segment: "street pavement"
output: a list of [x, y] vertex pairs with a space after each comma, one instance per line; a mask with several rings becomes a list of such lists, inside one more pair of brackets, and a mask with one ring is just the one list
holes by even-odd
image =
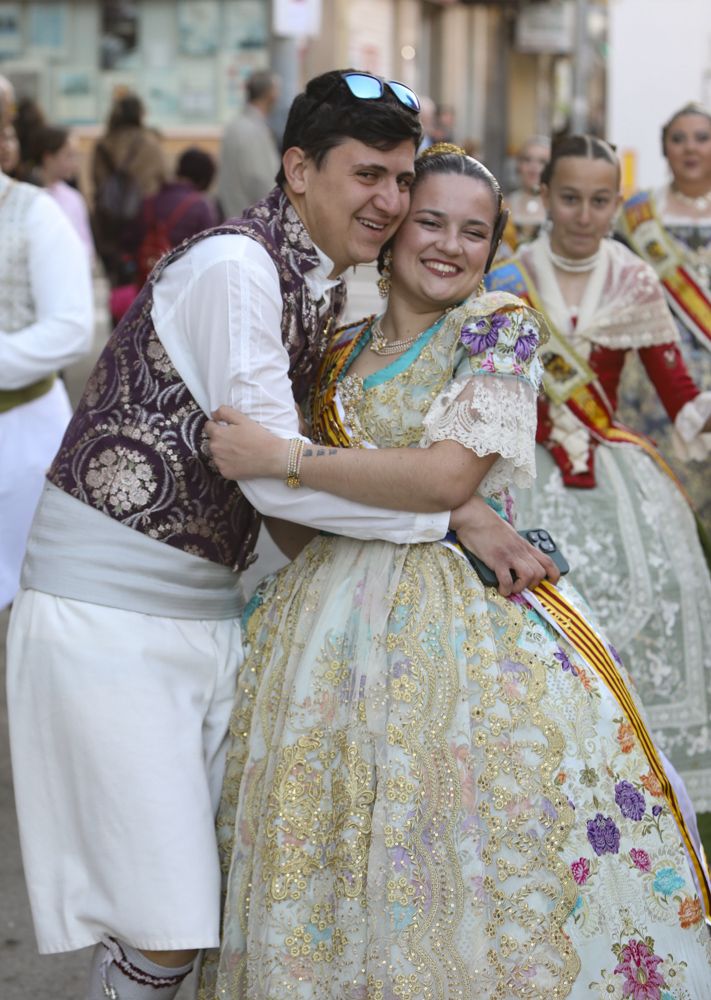
[[[37, 955], [22, 867], [14, 806], [9, 754], [7, 709], [5, 695], [5, 637], [10, 613], [0, 611], [0, 868], [0, 1000], [84, 1000], [87, 971], [91, 949], [61, 955], [45, 956]], [[96, 317], [94, 348], [88, 357], [64, 373], [70, 398], [76, 404], [86, 379], [107, 337], [110, 327], [106, 305], [107, 291], [105, 282], [97, 275], [94, 282]], [[368, 264], [348, 273], [349, 299], [347, 318], [354, 319], [379, 310], [381, 306], [375, 287], [377, 274], [374, 266]], [[264, 573], [276, 568], [281, 561], [277, 552], [268, 540], [262, 542], [263, 552], [250, 578], [253, 583]], [[187, 1000], [194, 992], [189, 978], [180, 990], [180, 1000]]]

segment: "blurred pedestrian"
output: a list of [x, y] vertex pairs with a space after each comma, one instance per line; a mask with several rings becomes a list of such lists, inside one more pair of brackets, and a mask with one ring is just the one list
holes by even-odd
[[550, 140], [544, 136], [532, 136], [523, 143], [516, 158], [516, 169], [520, 186], [509, 194], [506, 199], [515, 231], [516, 245], [534, 239], [546, 217], [546, 211], [540, 192], [540, 182], [541, 174], [550, 158]]
[[[711, 109], [692, 102], [677, 110], [662, 128], [661, 145], [671, 173], [671, 179], [658, 189], [638, 192], [624, 204], [620, 219], [622, 237], [630, 247], [653, 267], [661, 281], [678, 329], [682, 354], [697, 383], [705, 390], [711, 390]], [[622, 387], [622, 418], [649, 434], [672, 459], [675, 469], [693, 500], [707, 533], [711, 538], [711, 486], [708, 464], [684, 464], [674, 461], [674, 431], [639, 365], [626, 366]]]
[[436, 129], [436, 105], [432, 98], [423, 94], [420, 98], [420, 120], [423, 132], [423, 136], [417, 153], [421, 153], [432, 145], [435, 141], [433, 135]]
[[14, 175], [16, 179], [32, 183], [36, 183], [33, 173], [36, 165], [35, 150], [35, 143], [38, 133], [46, 124], [46, 116], [40, 104], [35, 99], [25, 95], [17, 103], [13, 124], [15, 129], [20, 149], [19, 163], [15, 169]]
[[203, 150], [192, 147], [183, 152], [177, 164], [175, 179], [164, 183], [158, 192], [143, 201], [141, 212], [135, 227], [136, 249], [133, 262], [135, 276], [132, 281], [113, 288], [110, 294], [110, 312], [115, 322], [121, 319], [136, 297], [152, 269], [162, 256], [185, 239], [215, 225], [219, 219], [215, 202], [204, 194], [214, 178], [216, 167], [214, 158]]
[[[77, 235], [59, 206], [41, 189], [12, 179], [0, 169], [0, 609], [12, 602], [19, 585], [21, 564], [34, 510], [43, 486], [45, 474], [71, 416], [70, 402], [57, 370], [76, 361], [90, 347], [92, 331], [92, 296], [88, 263]], [[7, 87], [0, 87], [0, 129], [6, 129], [10, 121]]]
[[135, 278], [134, 256], [137, 245], [137, 221], [144, 198], [156, 193], [169, 174], [159, 136], [144, 124], [145, 109], [142, 100], [136, 94], [126, 93], [116, 99], [112, 107], [105, 132], [94, 148], [91, 167], [93, 198], [92, 224], [95, 243], [112, 288], [132, 282]]
[[9, 176], [13, 176], [14, 171], [19, 163], [20, 152], [19, 145], [13, 124], [8, 123], [0, 131], [0, 171]]
[[433, 132], [433, 139], [437, 142], [454, 142], [456, 114], [454, 106], [449, 104], [439, 104], [436, 109], [435, 124]]
[[247, 103], [242, 113], [227, 124], [220, 149], [218, 171], [218, 199], [223, 218], [239, 217], [246, 208], [266, 195], [273, 186], [275, 177], [279, 168], [279, 152], [267, 120], [279, 97], [279, 78], [271, 71], [257, 71], [246, 80]]
[[87, 204], [82, 194], [71, 182], [77, 182], [78, 154], [75, 138], [68, 128], [47, 125], [38, 130], [34, 143], [37, 168], [36, 177], [45, 189], [55, 200], [66, 214], [83, 243], [90, 261], [93, 259], [94, 247]]

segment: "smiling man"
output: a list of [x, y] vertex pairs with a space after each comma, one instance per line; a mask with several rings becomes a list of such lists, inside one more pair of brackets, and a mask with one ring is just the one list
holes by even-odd
[[[242, 217], [200, 236], [164, 258], [106, 345], [53, 464], [33, 528], [9, 636], [9, 693], [16, 791], [25, 866], [40, 952], [60, 952], [97, 944], [88, 997], [164, 1000], [175, 995], [199, 948], [218, 945], [220, 876], [214, 833], [227, 728], [241, 654], [239, 571], [251, 563], [260, 516], [235, 483], [221, 479], [206, 450], [204, 428], [209, 413], [227, 401], [288, 437], [299, 431], [294, 401], [304, 401], [345, 296], [339, 274], [350, 265], [373, 259], [407, 213], [415, 152], [421, 136], [417, 98], [408, 88], [364, 74], [333, 72], [312, 80], [293, 104], [286, 128], [284, 161], [275, 189]], [[383, 510], [301, 490], [297, 520], [359, 537], [407, 541], [437, 538], [446, 530], [447, 514], [419, 515]], [[252, 498], [263, 512], [292, 515], [293, 490], [264, 482]]]
[[[439, 539], [446, 533], [450, 515], [417, 496], [417, 454], [411, 453], [405, 503], [424, 513], [398, 512], [263, 478], [239, 485], [220, 477], [205, 445], [207, 415], [226, 402], [287, 439], [298, 435], [297, 408], [311, 387], [331, 329], [344, 303], [343, 269], [375, 258], [407, 213], [415, 153], [420, 137], [417, 97], [404, 85], [362, 73], [334, 71], [313, 79], [292, 106], [285, 132], [283, 165], [273, 191], [239, 218], [196, 237], [163, 259], [106, 345], [53, 463], [31, 534], [20, 593], [14, 605], [8, 640], [8, 690], [15, 785], [25, 868], [40, 951], [47, 954], [96, 945], [88, 995], [91, 1000], [165, 1000], [174, 997], [198, 949], [219, 944], [220, 875], [214, 826], [236, 676], [242, 661], [239, 572], [252, 562], [261, 513], [353, 537], [406, 543]], [[518, 535], [482, 504], [520, 546]]]

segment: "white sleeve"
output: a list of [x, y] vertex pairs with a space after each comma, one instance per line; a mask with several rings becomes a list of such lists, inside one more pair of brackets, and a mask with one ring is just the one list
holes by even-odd
[[30, 206], [27, 217], [29, 282], [35, 306], [35, 321], [25, 328], [12, 332], [0, 331], [0, 388], [10, 390], [23, 388], [76, 361], [90, 349], [93, 332], [93, 298], [88, 258], [79, 237], [61, 209], [50, 197], [43, 193]]
[[[157, 333], [179, 371], [207, 413], [226, 402], [282, 438], [298, 435], [298, 417], [289, 377], [289, 357], [281, 337], [281, 294], [275, 265], [264, 249], [253, 240], [234, 236], [215, 236], [201, 242], [189, 253], [194, 257], [191, 269], [174, 270], [179, 261], [167, 268], [155, 290], [163, 286], [156, 304], [173, 302], [163, 318], [154, 312]], [[294, 491], [278, 480], [262, 479], [239, 483], [246, 497], [260, 513], [361, 539], [381, 539], [401, 543], [434, 541], [446, 535], [450, 513], [416, 514], [373, 507], [305, 488]], [[183, 349], [174, 329], [184, 330]], [[192, 365], [196, 369], [191, 383], [186, 372]]]

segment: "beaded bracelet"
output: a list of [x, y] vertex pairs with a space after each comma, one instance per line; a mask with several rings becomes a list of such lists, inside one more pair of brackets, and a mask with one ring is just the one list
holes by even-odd
[[290, 488], [298, 488], [301, 486], [300, 475], [300, 471], [305, 445], [305, 441], [301, 438], [292, 438], [290, 441], [287, 465], [287, 470], [286, 485]]

